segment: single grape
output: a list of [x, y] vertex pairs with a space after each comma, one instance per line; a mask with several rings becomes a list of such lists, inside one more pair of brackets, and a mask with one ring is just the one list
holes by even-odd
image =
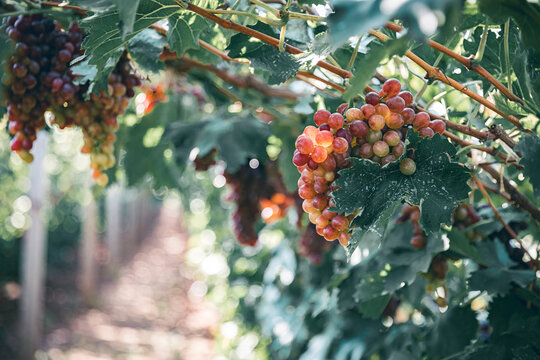
[[370, 130], [368, 134], [366, 135], [366, 139], [367, 143], [372, 144], [373, 144], [377, 141], [382, 139], [382, 133], [380, 130], [376, 131], [374, 130]]
[[332, 219], [331, 223], [332, 227], [340, 232], [347, 230], [349, 226], [349, 223], [348, 218], [342, 215], [337, 215], [332, 218]]
[[418, 133], [420, 137], [426, 137], [430, 138], [434, 136], [434, 131], [430, 127], [427, 127], [419, 129]]
[[314, 142], [315, 142], [316, 136], [319, 132], [319, 131], [316, 127], [309, 125], [311, 126], [306, 126], [306, 128], [304, 130], [304, 134]]
[[386, 104], [380, 103], [375, 106], [375, 110], [376, 114], [379, 114], [385, 118], [389, 117], [391, 112], [389, 108]]
[[370, 92], [366, 94], [365, 99], [365, 103], [368, 104], [375, 106], [376, 105], [379, 103], [379, 95], [375, 92]]
[[391, 112], [398, 113], [402, 112], [406, 105], [405, 100], [401, 97], [399, 96], [395, 96], [390, 98], [386, 101], [386, 103]]
[[327, 225], [324, 229], [323, 231], [323, 235], [326, 240], [331, 241], [336, 240], [339, 236], [340, 232], [332, 227], [331, 225]]
[[381, 166], [384, 166], [396, 160], [396, 158], [393, 154], [389, 154], [381, 159]]
[[369, 119], [369, 125], [371, 129], [376, 131], [381, 130], [384, 128], [385, 124], [385, 120], [383, 116], [379, 114], [373, 114]]
[[340, 114], [342, 113], [335, 113], [331, 115], [330, 116], [328, 120], [328, 124], [332, 130], [333, 129], [336, 130], [342, 128], [344, 123], [344, 117]]
[[400, 114], [396, 113], [391, 113], [389, 117], [386, 120], [386, 125], [391, 129], [397, 129], [401, 128], [404, 124], [404, 122], [403, 118]]
[[416, 235], [411, 239], [410, 243], [413, 248], [420, 249], [424, 249], [426, 244], [426, 240], [424, 236], [420, 235]]
[[329, 118], [331, 114], [328, 110], [320, 109], [322, 110], [318, 110], [314, 115], [314, 121], [317, 126], [319, 126], [323, 124], [323, 123], [327, 123]]
[[409, 108], [404, 108], [402, 112], [400, 114], [402, 117], [404, 121], [404, 125], [408, 125], [413, 123], [415, 117], [415, 113], [413, 109]]
[[415, 161], [409, 158], [404, 158], [400, 163], [399, 168], [400, 166], [400, 171], [405, 175], [411, 175], [415, 173], [416, 170], [416, 166]]
[[325, 208], [322, 212], [322, 216], [323, 216], [329, 220], [333, 219], [333, 218], [338, 214], [334, 212], [329, 210], [329, 208]]
[[369, 131], [369, 127], [367, 123], [363, 121], [359, 120], [355, 120], [357, 121], [354, 121], [350, 124], [349, 129], [350, 133], [355, 137], [362, 138], [366, 137]]
[[321, 125], [320, 124], [319, 130], [322, 131], [329, 131], [331, 130], [330, 126], [326, 123], [325, 123]]
[[324, 228], [329, 225], [329, 220], [325, 217], [321, 215], [322, 216], [317, 217], [315, 224], [318, 227]]
[[386, 96], [388, 98], [395, 96], [399, 94], [401, 90], [401, 83], [396, 79], [392, 78], [385, 81], [382, 87], [382, 91]]
[[349, 108], [346, 112], [346, 117], [348, 122], [360, 120], [364, 120], [364, 116], [361, 110], [353, 107], [354, 108]]
[[312, 153], [315, 147], [314, 143], [313, 142], [310, 138], [306, 137], [302, 137], [298, 138], [295, 144], [296, 148], [298, 149], [301, 154], [307, 154], [305, 155]]
[[364, 119], [369, 119], [374, 113], [375, 115], [375, 108], [373, 105], [369, 104], [364, 104], [360, 109], [362, 112], [364, 116]]
[[343, 115], [347, 109], [348, 107], [348, 103], [344, 103], [340, 104], [336, 110], [336, 112]]
[[311, 157], [315, 162], [320, 163], [324, 162], [328, 156], [328, 154], [324, 146], [316, 146], [311, 156]]
[[330, 155], [320, 164], [322, 168], [323, 168], [325, 172], [334, 171], [336, 167], [336, 161], [334, 157], [335, 156]]
[[359, 156], [366, 159], [370, 158], [373, 154], [373, 149], [371, 144], [367, 143], [366, 143], [359, 147]]
[[437, 119], [430, 122], [429, 127], [436, 133], [443, 134], [443, 133], [446, 129], [446, 125], [444, 121]]
[[383, 136], [383, 141], [384, 141], [390, 146], [395, 146], [399, 144], [401, 140], [401, 138], [398, 132], [392, 130], [388, 130]]
[[408, 91], [402, 91], [397, 95], [400, 97], [405, 101], [405, 106], [409, 106], [412, 104], [413, 100], [413, 95]]
[[351, 143], [353, 139], [353, 135], [351, 133], [349, 129], [342, 128], [338, 130], [337, 130], [335, 134], [336, 137], [344, 138], [349, 144]]
[[328, 204], [327, 198], [326, 196], [321, 194], [317, 194], [312, 200], [312, 204], [314, 208], [321, 211], [325, 209]]
[[429, 126], [430, 120], [430, 115], [425, 112], [420, 112], [416, 114], [412, 124], [413, 124], [413, 128], [418, 131], [419, 129], [424, 128]]
[[389, 147], [387, 143], [379, 140], [373, 144], [373, 153], [377, 156], [382, 158], [389, 154]]
[[301, 166], [306, 165], [309, 159], [309, 156], [305, 154], [302, 154], [298, 152], [293, 157], [293, 162], [297, 167]]
[[341, 137], [336, 137], [332, 145], [333, 151], [338, 154], [342, 154], [346, 152], [348, 148], [348, 141]]
[[342, 246], [347, 247], [349, 243], [349, 240], [351, 236], [351, 234], [343, 233], [341, 233], [338, 238], [339, 241]]
[[404, 149], [405, 147], [403, 142], [400, 142], [400, 143], [393, 147], [392, 150], [392, 154], [397, 158], [401, 157], [404, 151]]
[[307, 184], [303, 184], [298, 190], [298, 193], [301, 198], [304, 199], [313, 199], [316, 194], [316, 193], [313, 186]]
[[310, 184], [314, 183], [314, 179], [315, 177], [313, 171], [311, 171], [308, 169], [304, 169], [301, 174], [301, 178], [306, 184]]

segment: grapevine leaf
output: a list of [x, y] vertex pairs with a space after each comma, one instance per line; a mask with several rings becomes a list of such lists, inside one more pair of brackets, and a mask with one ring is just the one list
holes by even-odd
[[512, 67], [516, 76], [516, 80], [513, 89], [525, 102], [528, 107], [530, 112], [535, 113], [536, 117], [540, 116], [540, 77], [537, 70], [540, 65], [540, 51], [532, 49], [524, 48], [520, 43], [520, 46], [513, 55]]
[[376, 28], [381, 26], [391, 19], [395, 17], [405, 20], [406, 27], [413, 33], [414, 37], [424, 37], [426, 32], [434, 32], [435, 28], [430, 31], [422, 24], [426, 13], [431, 13], [431, 10], [443, 10], [454, 4], [460, 5], [463, 2], [455, 0], [442, 0], [437, 1], [415, 0], [401, 2], [396, 5], [387, 6], [381, 5], [381, 1], [375, 0], [358, 1], [352, 0], [333, 0], [332, 4], [335, 12], [328, 16], [328, 20], [331, 33], [332, 41], [337, 44], [342, 44], [347, 41], [350, 36], [362, 34], [373, 28]]
[[487, 263], [488, 266], [502, 268], [514, 266], [515, 264], [510, 258], [503, 244], [499, 241], [483, 241], [476, 244], [477, 247], [481, 253], [485, 263]]
[[378, 319], [381, 315], [391, 297], [391, 294], [387, 294], [362, 302], [358, 304], [358, 308], [361, 314], [365, 317], [369, 319]]
[[521, 138], [514, 150], [522, 153], [522, 157], [519, 163], [525, 167], [524, 174], [528, 177], [530, 182], [533, 187], [536, 197], [540, 196], [540, 168], [538, 165], [538, 160], [540, 157], [540, 139], [537, 135], [531, 134], [524, 134]]
[[376, 70], [382, 60], [383, 59], [397, 54], [401, 55], [404, 54], [407, 49], [407, 40], [405, 37], [399, 39], [391, 40], [383, 44], [378, 41], [371, 42], [370, 47], [370, 51], [366, 54], [357, 54], [357, 62], [361, 63], [362, 65], [361, 71], [357, 71], [352, 79], [351, 79], [346, 91], [343, 96], [345, 100], [350, 100], [361, 93], [372, 77], [372, 75]]
[[521, 287], [524, 287], [531, 283], [535, 277], [534, 271], [530, 270], [515, 270], [491, 267], [487, 269], [478, 270], [472, 273], [469, 282], [470, 290], [477, 290], [486, 291], [491, 294], [506, 294], [511, 288], [511, 284], [514, 283]]
[[79, 75], [73, 82], [80, 85], [90, 83], [87, 93], [97, 92], [98, 89], [103, 89], [107, 92], [108, 79], [115, 67], [124, 49], [118, 49], [113, 53], [110, 56], [104, 64], [99, 72], [97, 66], [90, 64], [89, 57], [79, 62], [77, 62], [80, 58], [74, 60], [75, 65], [71, 67], [72, 73]]
[[472, 244], [469, 239], [466, 238], [462, 231], [454, 229], [447, 234], [450, 241], [450, 250], [455, 252], [461, 255], [469, 258], [482, 265], [487, 265], [485, 261], [482, 256], [482, 254], [475, 245]]
[[[140, 0], [140, 1], [133, 27], [133, 31], [122, 37], [122, 32], [118, 25], [119, 21], [118, 11], [113, 9], [102, 13], [90, 16], [81, 21], [80, 24], [84, 31], [88, 34], [83, 42], [83, 46], [88, 65], [96, 67], [95, 74], [99, 79], [108, 78], [103, 75], [104, 69], [110, 68], [111, 59], [115, 60], [123, 50], [125, 44], [140, 32], [149, 27], [156, 22], [170, 16], [180, 9], [174, 0]], [[96, 89], [106, 89], [106, 82], [100, 81]]]
[[[383, 216], [387, 209], [395, 207], [404, 201], [421, 207], [421, 224], [425, 232], [432, 233], [439, 231], [441, 223], [448, 224], [457, 201], [466, 199], [469, 189], [467, 182], [469, 175], [468, 170], [450, 159], [457, 153], [454, 146], [437, 133], [432, 139], [420, 138], [415, 131], [409, 131], [407, 138], [408, 146], [415, 148], [416, 172], [411, 176], [403, 175], [399, 169], [399, 162], [395, 162], [383, 167], [378, 164], [366, 159], [351, 158], [354, 167], [339, 171], [340, 176], [336, 181], [336, 185], [340, 188], [332, 193], [338, 212], [350, 214], [359, 209], [359, 214], [355, 217], [354, 224], [361, 230], [376, 229], [386, 220]], [[355, 247], [350, 245], [349, 251], [353, 251]]]
[[145, 29], [128, 42], [128, 46], [131, 57], [137, 64], [139, 69], [144, 71], [156, 73], [165, 68], [163, 62], [159, 61], [159, 56], [166, 44], [165, 39], [156, 31], [152, 29]]
[[[460, 351], [468, 345], [475, 336], [477, 332], [478, 324], [475, 313], [469, 306], [461, 307], [455, 307], [448, 308], [448, 311], [441, 315], [428, 334], [426, 341], [428, 354], [437, 359], [441, 359]], [[454, 334], [449, 337], [448, 334]]]
[[178, 14], [171, 15], [168, 20], [169, 22], [169, 28], [167, 32], [167, 40], [169, 44], [171, 51], [176, 51], [179, 57], [184, 54], [186, 50], [196, 48], [198, 47], [198, 39], [197, 35], [193, 32], [189, 24]]
[[526, 46], [535, 48], [540, 51], [540, 39], [537, 33], [538, 22], [540, 21], [540, 7], [538, 4], [523, 0], [479, 0], [479, 6], [481, 11], [487, 14], [497, 23], [504, 23], [510, 16], [517, 22], [521, 32], [523, 41]]
[[124, 38], [126, 34], [130, 33], [133, 29], [134, 24], [136, 15], [140, 0], [113, 0], [118, 10], [120, 19], [120, 23], [122, 31], [122, 35]]
[[[243, 34], [237, 34], [232, 37], [227, 50], [229, 51], [228, 55], [233, 58], [237, 58], [241, 57], [250, 60], [252, 67], [265, 71], [269, 73], [268, 84], [273, 85], [280, 84], [296, 74], [301, 65], [292, 55], [280, 51], [272, 46], [259, 41], [253, 41], [250, 36]], [[253, 26], [249, 26], [250, 28], [270, 35], [275, 36], [274, 30], [269, 26], [259, 22]]]
[[105, 12], [113, 8], [115, 4], [114, 3], [115, 0], [70, 0], [69, 3], [71, 5], [80, 7], [85, 9], [90, 10], [96, 13]]
[[180, 167], [184, 166], [192, 150], [197, 148], [201, 157], [207, 154], [214, 148], [218, 150], [217, 157], [226, 163], [228, 172], [234, 173], [251, 158], [256, 158], [265, 162], [267, 156], [266, 152], [267, 140], [269, 133], [269, 126], [251, 117], [236, 117], [228, 120], [214, 118], [193, 122], [181, 122], [171, 124], [167, 130], [166, 140], [170, 140], [174, 147], [175, 160]]

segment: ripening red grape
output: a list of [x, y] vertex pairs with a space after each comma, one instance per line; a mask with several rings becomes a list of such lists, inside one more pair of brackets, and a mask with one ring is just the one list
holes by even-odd
[[304, 130], [304, 134], [314, 142], [315, 142], [316, 136], [319, 132], [319, 131], [316, 127], [312, 126], [306, 126], [306, 128]]
[[378, 94], [375, 92], [370, 92], [366, 94], [365, 99], [365, 103], [368, 104], [372, 105], [374, 106], [378, 104], [380, 99]]
[[306, 137], [302, 137], [298, 138], [295, 145], [298, 150], [301, 154], [305, 154], [307, 155], [313, 152], [315, 146], [313, 142], [310, 138]]
[[317, 126], [319, 126], [323, 124], [323, 123], [327, 123], [329, 118], [331, 114], [329, 111], [322, 109], [320, 110], [318, 110], [314, 115], [314, 121]]
[[325, 147], [332, 145], [334, 138], [333, 134], [330, 131], [324, 130], [318, 133], [316, 137], [316, 144], [320, 146]]
[[336, 130], [342, 128], [344, 123], [344, 119], [342, 115], [343, 114], [337, 113], [333, 113], [335, 114], [331, 114], [327, 122], [331, 129]]
[[426, 242], [426, 240], [424, 236], [422, 235], [414, 235], [410, 242], [411, 246], [417, 249], [421, 249], [425, 248]]
[[364, 116], [364, 119], [369, 119], [374, 113], [375, 115], [375, 108], [373, 105], [369, 104], [364, 104], [360, 109], [362, 112]]
[[332, 147], [333, 151], [338, 154], [342, 154], [346, 152], [348, 148], [348, 141], [341, 137], [336, 137], [333, 142]]
[[420, 112], [416, 114], [412, 124], [413, 124], [413, 129], [418, 130], [422, 128], [428, 127], [430, 122], [430, 115], [425, 112]]
[[426, 137], [430, 138], [434, 136], [434, 130], [429, 127], [425, 127], [420, 129], [419, 129], [418, 133], [420, 137]]
[[391, 131], [387, 131], [383, 136], [383, 140], [390, 146], [395, 146], [399, 144], [401, 140], [400, 136], [396, 131], [390, 130]]
[[383, 157], [389, 154], [390, 149], [387, 143], [379, 140], [373, 144], [373, 153], [377, 156], [382, 158]]
[[386, 102], [386, 104], [390, 110], [391, 111], [395, 113], [399, 113], [402, 112], [406, 105], [405, 101], [402, 97], [396, 96], [389, 98]]
[[369, 131], [369, 127], [367, 123], [363, 121], [359, 120], [356, 120], [351, 123], [349, 127], [349, 130], [354, 137], [364, 138], [368, 133]]
[[312, 204], [314, 208], [321, 211], [325, 209], [328, 203], [326, 196], [319, 194], [312, 198]]
[[388, 98], [395, 96], [399, 94], [401, 90], [401, 86], [400, 82], [396, 79], [392, 78], [385, 81], [382, 87], [382, 91], [386, 96]]
[[[334, 171], [336, 167], [336, 162], [334, 156], [329, 155], [325, 160], [325, 161], [320, 164], [325, 173], [328, 172]], [[324, 177], [324, 173], [321, 177], [322, 178]]]
[[386, 120], [386, 125], [391, 129], [399, 129], [404, 125], [404, 121], [401, 115], [397, 113], [391, 113], [389, 117]]
[[382, 158], [381, 159], [381, 166], [384, 166], [396, 160], [396, 158], [393, 154], [389, 154]]
[[446, 129], [446, 125], [444, 121], [437, 119], [430, 122], [429, 127], [436, 133], [443, 134], [443, 133]]
[[375, 110], [376, 114], [379, 114], [385, 118], [389, 117], [391, 112], [389, 108], [386, 104], [380, 103], [375, 106]]
[[305, 184], [300, 187], [298, 191], [299, 196], [303, 199], [313, 199], [316, 194], [316, 193], [313, 186], [311, 185]]
[[404, 108], [402, 112], [400, 114], [402, 117], [404, 121], [404, 125], [408, 125], [413, 123], [415, 117], [415, 113], [413, 109], [409, 108]]
[[336, 112], [340, 114], [344, 114], [348, 107], [348, 103], [344, 103], [340, 104], [336, 110]]
[[311, 213], [317, 211], [313, 205], [312, 203], [312, 199], [305, 199], [302, 204], [302, 206], [303, 210], [307, 213]]
[[334, 228], [330, 225], [328, 225], [324, 228], [323, 233], [323, 235], [326, 240], [331, 241], [338, 239], [340, 232]]
[[315, 162], [320, 163], [324, 162], [326, 159], [328, 155], [326, 150], [325, 147], [321, 146], [316, 146], [311, 156], [311, 157]]
[[413, 100], [413, 95], [408, 91], [402, 91], [397, 95], [400, 97], [405, 101], [405, 106], [409, 106], [412, 104]]
[[404, 151], [404, 144], [405, 143], [401, 142], [400, 143], [393, 147], [392, 150], [392, 154], [397, 158], [401, 157]]
[[333, 228], [341, 232], [341, 231], [345, 231], [349, 227], [349, 223], [348, 218], [342, 215], [337, 215], [332, 218], [331, 224]]
[[381, 130], [384, 128], [385, 124], [385, 120], [383, 116], [379, 114], [373, 114], [369, 119], [369, 127], [373, 130], [378, 131], [376, 130]]
[[351, 133], [349, 129], [342, 128], [338, 130], [337, 130], [335, 134], [335, 138], [336, 137], [344, 138], [347, 142], [347, 143], [351, 143], [353, 139], [353, 135]]
[[305, 154], [298, 152], [293, 157], [293, 161], [294, 165], [298, 166], [302, 166], [307, 164], [309, 159], [309, 156]]
[[363, 120], [364, 118], [364, 116], [361, 110], [353, 107], [348, 109], [345, 114], [348, 122], [359, 120]]
[[359, 155], [363, 158], [367, 159], [371, 157], [373, 154], [372, 144], [366, 143], [360, 147], [360, 151]]

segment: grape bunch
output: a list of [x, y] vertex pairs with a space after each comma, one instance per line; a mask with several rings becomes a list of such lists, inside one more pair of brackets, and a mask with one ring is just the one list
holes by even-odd
[[9, 125], [8, 129], [14, 136], [10, 148], [19, 154], [24, 161], [31, 162], [34, 157], [29, 153], [37, 132], [45, 127], [45, 111], [51, 111], [54, 116], [52, 122], [62, 128], [76, 126], [83, 128], [84, 144], [80, 152], [90, 154], [93, 176], [101, 186], [108, 182], [107, 176], [101, 172], [115, 164], [114, 151], [115, 132], [118, 127], [116, 118], [125, 111], [130, 98], [134, 96], [134, 88], [140, 85], [140, 81], [134, 74], [126, 53], [123, 54], [108, 80], [108, 94], [102, 91], [98, 94], [92, 94], [89, 100], [85, 100], [84, 95], [88, 89], [87, 85], [77, 85], [74, 81], [76, 77], [70, 69], [70, 62], [84, 54], [80, 47], [85, 36], [76, 23], [72, 23], [66, 31], [60, 25], [40, 14], [35, 15], [23, 15], [8, 18], [6, 30], [10, 38], [16, 42], [15, 51], [7, 63], [7, 75], [3, 83], [7, 86], [7, 101]]
[[442, 254], [437, 254], [432, 260], [428, 269], [427, 273], [423, 274], [427, 282], [425, 289], [427, 293], [432, 293], [439, 288], [443, 288], [443, 294], [439, 294], [438, 290], [434, 298], [435, 303], [440, 307], [444, 307], [447, 306], [447, 301], [446, 297], [447, 293], [446, 284], [446, 276], [448, 271], [448, 267], [447, 258]]
[[421, 214], [419, 206], [412, 206], [406, 203], [402, 206], [402, 215], [397, 219], [397, 223], [401, 223], [403, 222], [410, 221], [413, 226], [413, 236], [410, 242], [411, 246], [417, 249], [421, 249], [425, 248], [426, 243], [426, 239], [423, 233], [422, 228], [419, 223], [420, 218]]
[[[351, 219], [330, 210], [333, 206], [330, 194], [336, 188], [333, 184], [339, 170], [351, 166], [348, 157], [355, 157], [368, 159], [383, 166], [400, 159], [399, 169], [405, 175], [413, 175], [416, 170], [413, 152], [402, 158], [405, 150], [404, 140], [410, 127], [422, 137], [432, 137], [436, 132], [442, 134], [446, 127], [444, 122], [440, 120], [431, 121], [428, 113], [422, 112], [417, 113], [410, 107], [414, 97], [409, 91], [402, 91], [400, 82], [395, 79], [389, 79], [384, 83], [380, 92], [369, 92], [365, 98], [365, 104], [358, 108], [348, 108], [346, 103], [341, 105], [334, 114], [325, 109], [319, 110], [314, 114], [315, 126], [307, 126], [296, 141], [293, 162], [301, 174], [298, 184], [298, 194], [304, 200], [302, 209], [309, 214], [310, 221], [316, 225], [317, 232], [329, 241], [338, 239], [342, 245], [346, 246], [350, 237], [348, 232]], [[417, 243], [421, 243], [421, 232], [418, 233]]]
[[308, 258], [312, 263], [316, 265], [320, 265], [323, 260], [323, 256], [326, 251], [330, 249], [331, 245], [328, 241], [325, 240], [322, 236], [317, 233], [315, 224], [308, 224], [304, 232], [300, 238], [299, 245], [299, 254], [304, 257]]
[[476, 228], [464, 230], [467, 228], [480, 221], [480, 218], [472, 206], [468, 204], [460, 204], [455, 210], [453, 216], [453, 226], [461, 231], [465, 230], [464, 234], [469, 241], [473, 242], [477, 241], [482, 240], [482, 235]]
[[[224, 172], [224, 176], [232, 191], [228, 200], [236, 202], [236, 208], [233, 214], [234, 231], [238, 241], [244, 245], [254, 246], [258, 239], [256, 227], [257, 220], [261, 217], [261, 211], [266, 210], [261, 207], [261, 200], [273, 199], [284, 204], [288, 201], [283, 196], [281, 178], [274, 174], [277, 169], [277, 165], [273, 162], [269, 161], [264, 164], [253, 168], [248, 164], [244, 165], [237, 171], [233, 173]], [[283, 211], [279, 216], [285, 216]], [[278, 177], [279, 181], [274, 180]]]
[[30, 152], [38, 132], [45, 127], [45, 112], [51, 107], [63, 106], [65, 102], [71, 100], [79, 90], [78, 86], [72, 84], [72, 76], [68, 67], [71, 60], [81, 55], [80, 47], [82, 40], [82, 35], [79, 28], [74, 23], [67, 31], [63, 31], [58, 24], [40, 14], [15, 16], [7, 18], [7, 26], [5, 30], [10, 38], [15, 42], [15, 52], [6, 62], [6, 71], [3, 81], [5, 88], [9, 122], [8, 129], [13, 136], [11, 147], [23, 160], [30, 162], [34, 159]]
[[261, 215], [264, 222], [268, 224], [273, 222], [279, 219], [284, 217], [288, 208], [294, 203], [294, 199], [290, 196], [284, 193], [278, 192], [272, 195], [271, 198], [264, 198], [260, 199]]

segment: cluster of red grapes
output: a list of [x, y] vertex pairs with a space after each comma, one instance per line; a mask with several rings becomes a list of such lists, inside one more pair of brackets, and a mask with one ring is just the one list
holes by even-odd
[[[365, 158], [384, 166], [398, 159], [403, 155], [405, 149], [404, 140], [410, 127], [424, 137], [432, 137], [436, 132], [443, 133], [446, 127], [444, 122], [440, 120], [431, 121], [428, 113], [424, 112], [415, 113], [410, 106], [414, 98], [410, 92], [401, 90], [401, 83], [395, 79], [389, 79], [383, 85], [380, 93], [372, 92], [368, 93], [365, 98], [366, 103], [359, 108], [347, 108], [347, 104], [341, 105], [334, 114], [324, 109], [317, 111], [314, 116], [314, 121], [317, 126], [307, 126], [302, 134], [297, 139], [293, 161], [301, 174], [298, 184], [300, 197], [304, 199], [303, 208], [309, 215], [310, 221], [316, 225], [317, 232], [329, 241], [338, 239], [342, 245], [346, 246], [350, 237], [348, 231], [350, 219], [329, 210], [332, 206], [332, 201], [329, 195], [335, 188], [332, 184], [336, 177], [338, 170], [350, 166], [349, 157]], [[416, 165], [411, 155], [400, 160], [400, 171], [406, 175], [412, 175], [416, 170]]]
[[265, 164], [253, 168], [248, 164], [242, 166], [237, 172], [233, 173], [224, 172], [225, 177], [232, 190], [229, 200], [236, 202], [236, 208], [233, 214], [234, 231], [238, 241], [244, 245], [254, 246], [258, 239], [256, 227], [257, 220], [261, 217], [261, 200], [275, 198], [275, 194], [283, 194], [282, 183], [273, 181], [275, 171], [278, 171], [276, 165], [269, 161]]
[[315, 224], [308, 224], [304, 232], [300, 238], [299, 247], [299, 254], [304, 257], [308, 258], [313, 264], [318, 265], [322, 264], [324, 253], [331, 248], [331, 243], [325, 240], [322, 236], [317, 233]]
[[408, 204], [404, 204], [402, 208], [402, 215], [398, 218], [397, 222], [399, 223], [407, 221], [411, 222], [413, 226], [413, 236], [410, 242], [411, 246], [417, 249], [423, 249], [426, 244], [426, 240], [419, 222], [421, 214], [419, 206], [412, 206]]
[[6, 62], [6, 75], [3, 81], [6, 88], [6, 93], [9, 124], [7, 129], [14, 135], [11, 145], [11, 149], [17, 152], [23, 160], [29, 162], [33, 161], [33, 156], [29, 153], [36, 138], [37, 132], [45, 127], [45, 111], [53, 107], [58, 107], [74, 97], [79, 88], [72, 84], [72, 77], [68, 67], [71, 60], [81, 55], [80, 47], [83, 37], [75, 23], [67, 31], [63, 31], [53, 20], [46, 18], [40, 14], [34, 15], [24, 15], [7, 18], [7, 25], [5, 29], [8, 35], [15, 43], [15, 52]]
[[84, 35], [76, 23], [72, 23], [66, 31], [52, 20], [39, 14], [35, 15], [24, 15], [8, 18], [6, 30], [11, 39], [16, 42], [15, 53], [7, 63], [7, 78], [6, 76], [9, 130], [14, 136], [10, 148], [19, 154], [24, 161], [31, 162], [34, 157], [29, 153], [37, 132], [45, 127], [45, 112], [49, 109], [54, 115], [53, 122], [61, 128], [79, 126], [83, 129], [84, 145], [81, 152], [90, 154], [93, 176], [101, 186], [108, 182], [107, 176], [101, 172], [115, 164], [114, 150], [115, 132], [118, 127], [117, 116], [123, 113], [129, 103], [129, 98], [134, 97], [134, 88], [140, 85], [140, 80], [134, 75], [127, 54], [123, 54], [108, 80], [108, 94], [102, 91], [98, 95], [92, 94], [89, 100], [83, 99], [88, 87], [74, 84], [75, 77], [69, 66], [72, 61], [82, 55], [81, 45]]

